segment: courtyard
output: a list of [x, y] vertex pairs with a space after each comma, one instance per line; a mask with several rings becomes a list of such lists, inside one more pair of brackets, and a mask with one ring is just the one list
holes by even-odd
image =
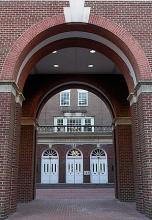
[[136, 211], [135, 207], [135, 203], [131, 202], [132, 203], [120, 202], [114, 198], [114, 188], [101, 188], [95, 189], [38, 189], [36, 193], [37, 199], [29, 203], [25, 204], [19, 204], [18, 207], [17, 212], [9, 217], [8, 220], [53, 220], [144, 220], [148, 219], [141, 214]]

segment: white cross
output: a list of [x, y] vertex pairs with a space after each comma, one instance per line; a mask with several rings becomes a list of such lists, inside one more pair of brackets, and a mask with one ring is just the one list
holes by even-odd
[[88, 23], [90, 14], [90, 7], [86, 7], [84, 6], [85, 2], [85, 0], [69, 0], [70, 6], [71, 7], [65, 7], [64, 9], [65, 21], [68, 22], [83, 22]]

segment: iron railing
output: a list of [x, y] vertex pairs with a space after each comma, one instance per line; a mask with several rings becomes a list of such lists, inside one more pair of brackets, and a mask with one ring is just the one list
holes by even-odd
[[108, 133], [112, 133], [112, 127], [110, 126], [92, 126], [88, 125], [90, 126], [39, 126], [38, 128], [38, 132], [39, 134], [50, 133], [86, 133], [84, 132], [89, 133], [87, 132], [92, 133], [100, 133], [104, 134]]

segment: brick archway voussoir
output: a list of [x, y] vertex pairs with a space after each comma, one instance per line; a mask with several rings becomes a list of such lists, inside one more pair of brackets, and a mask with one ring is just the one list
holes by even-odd
[[[132, 65], [134, 69], [136, 76], [137, 80], [147, 80], [152, 78], [149, 63], [145, 55], [143, 50], [133, 36], [123, 28], [116, 24], [110, 20], [101, 16], [91, 15], [90, 17], [89, 24], [98, 27], [99, 31], [99, 35], [103, 35], [109, 39], [114, 43], [125, 53]], [[12, 47], [5, 60], [0, 77], [0, 80], [16, 80], [19, 69], [26, 56], [31, 49], [35, 46], [34, 44], [41, 42], [40, 35], [45, 31], [49, 30], [53, 27], [60, 25], [65, 25], [65, 19], [63, 14], [58, 15], [60, 16], [55, 16], [44, 20], [35, 24], [35, 25], [30, 27], [27, 31], [22, 34], [14, 44]], [[94, 33], [93, 27], [90, 32]], [[58, 31], [61, 32], [61, 30]]]

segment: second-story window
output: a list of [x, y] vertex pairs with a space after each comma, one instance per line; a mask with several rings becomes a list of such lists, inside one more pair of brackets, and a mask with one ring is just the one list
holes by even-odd
[[65, 90], [61, 92], [60, 95], [60, 106], [70, 106], [70, 90]]
[[84, 90], [78, 90], [78, 106], [88, 106], [88, 91]]

